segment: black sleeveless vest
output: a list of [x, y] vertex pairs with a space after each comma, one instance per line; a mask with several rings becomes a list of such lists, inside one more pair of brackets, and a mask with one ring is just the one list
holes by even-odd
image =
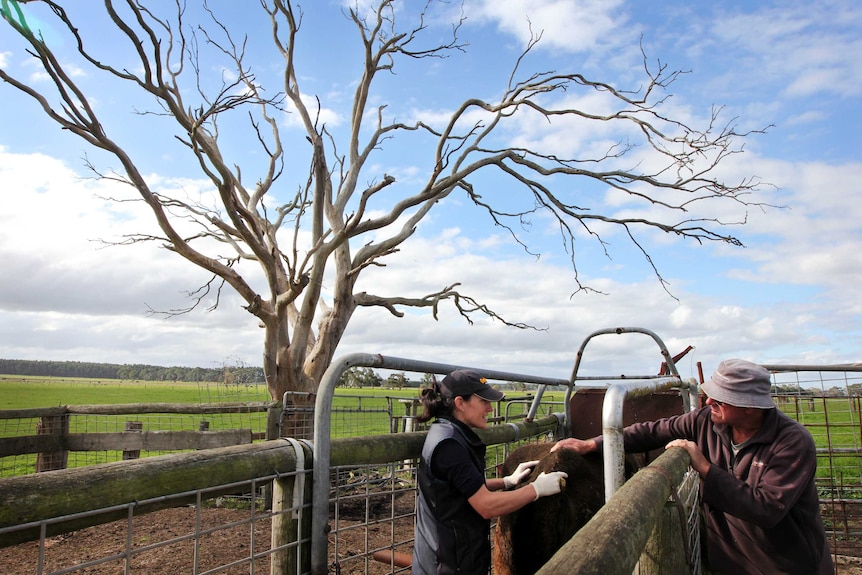
[[433, 476], [430, 464], [431, 458], [438, 444], [445, 439], [453, 439], [463, 446], [476, 468], [484, 475], [486, 447], [473, 431], [461, 423], [439, 418], [430, 428], [423, 447], [418, 474], [419, 486], [414, 550], [412, 570], [412, 575], [488, 575], [490, 567], [490, 521], [484, 518], [472, 508], [465, 497], [446, 481]]

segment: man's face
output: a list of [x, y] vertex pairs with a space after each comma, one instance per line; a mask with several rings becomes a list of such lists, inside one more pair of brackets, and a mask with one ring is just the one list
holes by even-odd
[[708, 397], [705, 404], [711, 407], [711, 416], [714, 423], [722, 423], [733, 427], [746, 423], [750, 416], [750, 408], [738, 407], [727, 403], [721, 402], [710, 397]]

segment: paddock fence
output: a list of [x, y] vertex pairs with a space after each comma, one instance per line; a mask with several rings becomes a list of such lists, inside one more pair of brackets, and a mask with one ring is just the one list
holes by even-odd
[[[0, 565], [5, 574], [114, 573], [306, 573], [310, 571], [312, 471], [313, 459], [310, 442], [286, 438], [257, 443], [190, 452], [0, 479]], [[411, 551], [415, 504], [415, 467], [424, 438], [423, 431], [367, 437], [334, 439], [331, 444], [331, 467], [328, 490], [327, 564], [333, 573], [390, 573], [388, 566], [373, 559], [374, 553], [387, 550]], [[483, 432], [493, 462], [502, 460], [506, 445], [546, 437], [559, 427], [559, 418], [550, 416], [534, 422], [497, 426]], [[79, 537], [104, 550], [103, 556], [91, 556], [72, 543]], [[230, 510], [220, 501], [235, 494], [245, 499], [232, 502]], [[265, 505], [264, 493], [270, 489], [274, 492], [271, 509]]]
[[[324, 536], [324, 572], [339, 575], [366, 573], [381, 575], [408, 571], [398, 559], [411, 552], [415, 506], [415, 468], [425, 433], [403, 431], [410, 416], [399, 402], [398, 432], [369, 437], [330, 438], [325, 469], [320, 463], [317, 443], [294, 438], [130, 460], [0, 480], [0, 571], [10, 574], [113, 573], [297, 573], [313, 573], [313, 540]], [[860, 374], [827, 370], [791, 375], [800, 378], [802, 390], [811, 388], [809, 381], [823, 381], [823, 396], [785, 393], [775, 403], [809, 428], [817, 441], [820, 470], [818, 477], [830, 539], [842, 574], [842, 556], [855, 556], [861, 530], [851, 520], [861, 488], [858, 469], [862, 428], [859, 422], [859, 401], [852, 392]], [[685, 544], [676, 502], [698, 494], [696, 489], [682, 490], [688, 476], [675, 470], [679, 463], [669, 451], [669, 459], [652, 461], [663, 470], [638, 474], [644, 484], [627, 482], [577, 537], [593, 536], [588, 547], [600, 556], [590, 561], [604, 570], [579, 572], [631, 573], [630, 561], [641, 562], [658, 557], [651, 537], [641, 549], [641, 535], [652, 526], [665, 526], [671, 534], [657, 548], [695, 551], [691, 542]], [[560, 414], [493, 426], [481, 434], [489, 447], [488, 474], [519, 444], [556, 437], [560, 430]], [[566, 564], [584, 550], [570, 541], [545, 568]], [[323, 522], [315, 524], [315, 486], [325, 485]], [[601, 556], [617, 557], [622, 544], [628, 549], [622, 567], [599, 562]], [[645, 521], [629, 539], [633, 516]], [[844, 379], [845, 395], [839, 395], [832, 382]], [[631, 509], [632, 502], [652, 502], [646, 510]], [[316, 398], [316, 406], [326, 402], [325, 391]], [[628, 516], [611, 505], [629, 506]], [[669, 500], [665, 488], [678, 490]], [[829, 515], [829, 506], [843, 513]], [[689, 518], [696, 505], [688, 503]], [[272, 492], [270, 507], [265, 493]], [[323, 471], [323, 481], [313, 477]]]
[[768, 365], [777, 392], [772, 396], [777, 407], [807, 428], [814, 438], [817, 450], [818, 468], [816, 480], [821, 504], [821, 512], [837, 563], [854, 561], [858, 563], [862, 555], [862, 416], [862, 364], [838, 365]]
[[[78, 573], [221, 573], [298, 574], [310, 572], [312, 451], [309, 443], [291, 439], [279, 439], [262, 443], [175, 454], [0, 480], [0, 564], [8, 575]], [[424, 439], [423, 431], [366, 438], [334, 439], [331, 446], [327, 569], [329, 573], [382, 575], [410, 570], [395, 564], [395, 556], [411, 553], [416, 494], [415, 483], [416, 460]], [[628, 483], [609, 504], [613, 511], [595, 518], [596, 530], [589, 547], [617, 549], [621, 532], [640, 533], [637, 545], [643, 548], [655, 526], [663, 520], [679, 530], [675, 509], [665, 507], [672, 483], [681, 483], [687, 459], [677, 457], [669, 470], [643, 475], [646, 484]], [[488, 444], [492, 462], [501, 461], [508, 445], [544, 439], [558, 429], [559, 419], [553, 415], [534, 422], [495, 426], [480, 433]], [[621, 556], [616, 550], [594, 565], [595, 573], [629, 573], [638, 555]], [[229, 510], [219, 506], [219, 498], [234, 493], [246, 494], [246, 502]], [[275, 492], [271, 508], [266, 508], [262, 494], [268, 488]], [[617, 525], [609, 541], [602, 534], [608, 521]], [[73, 538], [84, 538], [92, 547], [70, 545]], [[686, 557], [676, 551], [677, 563]], [[661, 458], [652, 464], [663, 468]], [[96, 542], [102, 555], [94, 554]]]
[[[297, 408], [297, 402], [232, 402], [189, 404], [152, 403], [148, 404], [75, 405], [0, 411], [0, 478], [185, 451], [245, 444], [284, 436], [281, 426], [290, 425], [295, 438], [311, 439], [313, 433], [314, 395], [304, 394], [309, 406]], [[339, 392], [334, 399], [332, 437], [368, 436], [418, 430], [425, 427], [415, 422], [419, 405], [417, 390], [405, 390], [403, 395], [361, 395]], [[488, 423], [518, 422], [526, 418], [535, 395], [528, 393], [508, 393], [506, 399], [496, 403]], [[563, 411], [563, 401], [542, 401], [539, 416]]]
[[276, 402], [241, 402], [209, 404], [132, 404], [65, 406], [0, 411], [0, 477], [6, 477], [164, 454], [169, 452], [204, 449], [244, 444], [278, 437], [278, 421], [282, 407]]

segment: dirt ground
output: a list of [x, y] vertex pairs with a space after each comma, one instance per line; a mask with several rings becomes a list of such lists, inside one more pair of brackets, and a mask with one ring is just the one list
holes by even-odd
[[[202, 509], [199, 520], [192, 506], [165, 510], [134, 517], [132, 547], [137, 551], [131, 561], [131, 573], [143, 575], [175, 575], [192, 573], [196, 552], [198, 558], [197, 573], [236, 562], [237, 564], [218, 571], [221, 575], [249, 575], [251, 550], [261, 555], [270, 548], [270, 520], [265, 516], [254, 522], [253, 536], [248, 510], [210, 508]], [[42, 573], [46, 574], [101, 558], [116, 556], [108, 562], [75, 570], [75, 574], [98, 575], [117, 575], [125, 573], [126, 521], [118, 521], [46, 539]], [[368, 526], [349, 517], [339, 520], [338, 554], [345, 567], [338, 570], [341, 575], [354, 575], [365, 570], [365, 563], [357, 557], [365, 553], [366, 545], [381, 546], [388, 545], [391, 535], [389, 525]], [[0, 548], [0, 575], [36, 575], [39, 559], [38, 541]], [[260, 575], [270, 574], [269, 557], [263, 556], [254, 560], [254, 573]], [[391, 572], [390, 565], [374, 562], [370, 571], [376, 575]], [[197, 550], [193, 538], [183, 538], [195, 533], [198, 519], [201, 532], [212, 531], [199, 539]], [[405, 524], [405, 538], [412, 538], [412, 522], [408, 529]], [[163, 546], [155, 544], [171, 539], [181, 539]]]
[[[270, 539], [269, 520], [255, 521], [253, 536], [248, 523], [216, 530], [202, 538], [198, 545], [198, 572], [235, 562], [242, 562], [218, 572], [231, 575], [247, 575], [250, 571], [249, 560], [251, 547], [259, 554], [269, 548]], [[96, 559], [122, 553], [126, 546], [126, 522], [116, 522], [47, 539], [42, 573], [47, 573]], [[132, 544], [137, 549], [143, 549], [155, 543], [195, 532], [197, 518], [193, 507], [166, 510], [135, 517]], [[134, 556], [131, 563], [131, 573], [151, 575], [178, 575], [192, 572], [196, 545], [191, 538], [148, 550]], [[35, 575], [39, 557], [38, 543], [32, 542], [0, 549], [0, 572], [4, 575]], [[392, 536], [388, 525], [339, 532], [339, 559], [363, 553], [368, 538], [379, 535], [384, 545]], [[250, 511], [213, 508], [202, 510], [200, 520], [202, 530], [248, 520]], [[119, 557], [104, 564], [84, 568], [73, 572], [88, 575], [116, 575], [124, 573], [124, 559]], [[840, 575], [862, 575], [862, 559], [839, 557], [836, 573]], [[269, 575], [269, 559], [264, 557], [255, 560], [254, 574]], [[390, 573], [389, 566], [374, 562], [370, 571], [377, 573]], [[413, 533], [406, 532], [395, 536], [397, 540], [409, 539]], [[349, 522], [339, 522], [339, 531], [347, 526]], [[356, 568], [338, 571], [354, 573]], [[409, 531], [413, 528], [406, 525], [401, 530]]]
[[[43, 573], [47, 573], [100, 558], [123, 553], [127, 538], [126, 522], [120, 521], [90, 528], [46, 539]], [[133, 547], [139, 548], [172, 538], [195, 532], [196, 515], [193, 508], [186, 507], [161, 511], [134, 518]], [[198, 551], [199, 560], [198, 571], [203, 571], [250, 556], [250, 526], [245, 525], [215, 532], [202, 538]], [[174, 575], [192, 572], [195, 544], [191, 538], [135, 555], [131, 562], [132, 573], [152, 575]], [[8, 575], [35, 575], [39, 553], [37, 541], [0, 549], [0, 573]], [[202, 510], [201, 523], [203, 528], [247, 519], [250, 512], [215, 508]], [[90, 575], [114, 575], [124, 573], [124, 558], [117, 559], [103, 564], [85, 568], [74, 572]], [[260, 550], [268, 548], [270, 535], [268, 521], [262, 521], [255, 524], [256, 547]], [[222, 572], [228, 574], [249, 574], [249, 568], [247, 564]], [[261, 561], [255, 565], [255, 573], [269, 574], [268, 561]]]

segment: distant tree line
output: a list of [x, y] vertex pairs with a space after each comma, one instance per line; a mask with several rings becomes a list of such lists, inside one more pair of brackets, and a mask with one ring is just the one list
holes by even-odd
[[[342, 388], [367, 388], [380, 387], [388, 389], [420, 388], [429, 387], [437, 380], [441, 380], [443, 376], [437, 376], [427, 373], [423, 374], [419, 380], [409, 380], [404, 372], [393, 372], [385, 379], [371, 368], [367, 367], [350, 367], [341, 374], [336, 385]], [[496, 384], [492, 387], [513, 391], [526, 391], [537, 388], [537, 385], [518, 382], [511, 382], [503, 384]]]
[[[240, 360], [234, 359], [211, 368], [174, 366], [168, 367], [140, 364], [119, 364], [67, 361], [0, 359], [0, 374], [8, 375], [149, 381], [218, 382], [228, 385], [243, 385], [264, 383], [264, 371], [262, 367], [247, 366]], [[417, 388], [430, 386], [436, 378], [430, 374], [423, 374], [419, 380], [409, 380], [404, 372], [393, 372], [385, 379], [370, 367], [350, 367], [341, 374], [337, 386], [344, 388], [368, 388], [381, 387], [389, 389]], [[536, 385], [516, 382], [494, 385], [509, 391], [526, 391], [537, 389]], [[774, 392], [800, 393], [799, 388], [790, 385], [787, 390], [775, 385]]]
[[264, 381], [263, 371], [262, 367], [251, 367], [243, 365], [231, 365], [225, 364], [212, 368], [190, 367], [167, 367], [138, 364], [118, 364], [64, 361], [45, 361], [0, 359], [0, 374], [53, 377], [74, 377], [78, 378], [159, 381], [218, 382], [234, 385], [260, 383]]
[[388, 389], [418, 388], [429, 385], [433, 380], [433, 376], [429, 374], [423, 374], [421, 381], [409, 380], [404, 372], [396, 372], [392, 373], [385, 379], [374, 370], [368, 367], [350, 367], [343, 372], [340, 376], [336, 386], [344, 388], [367, 388], [380, 387]]

